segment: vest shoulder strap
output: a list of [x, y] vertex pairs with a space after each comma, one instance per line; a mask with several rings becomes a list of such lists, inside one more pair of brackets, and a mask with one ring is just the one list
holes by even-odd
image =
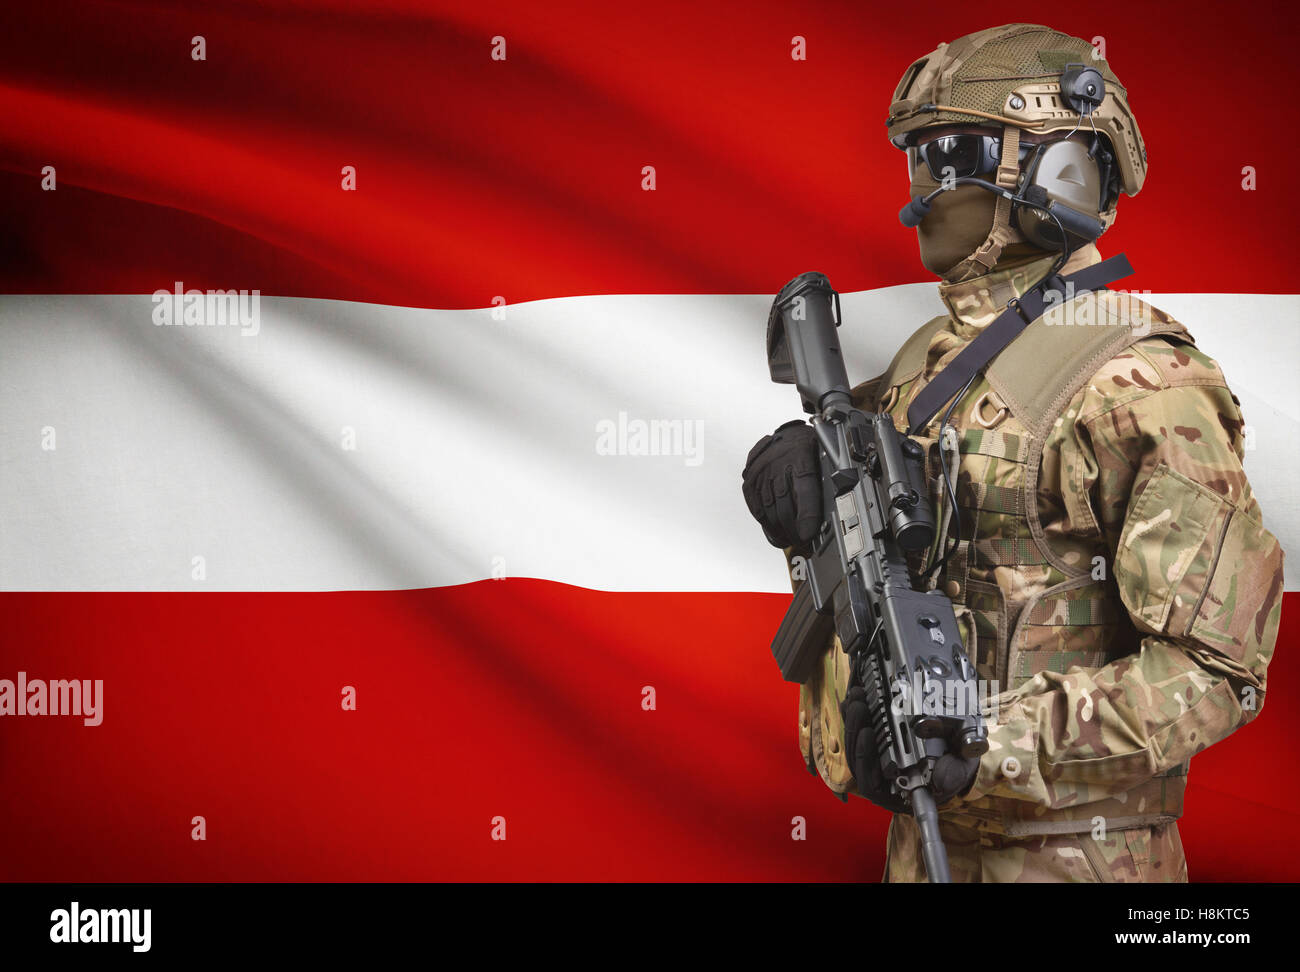
[[1092, 302], [1090, 324], [1061, 324], [1061, 314], [1046, 313], [1029, 324], [990, 364], [985, 373], [990, 385], [1016, 417], [1036, 438], [1044, 438], [1075, 393], [1111, 358], [1144, 338], [1169, 334], [1191, 339], [1185, 327], [1173, 318], [1144, 305], [1142, 313], [1148, 317], [1140, 328], [1133, 325], [1130, 316], [1114, 309], [1105, 292], [1084, 294], [1079, 300]]
[[[947, 324], [949, 319], [947, 315], [941, 315], [932, 319], [916, 331], [906, 340], [882, 375], [863, 385], [874, 385], [874, 392], [877, 398], [882, 397], [892, 388], [911, 380], [921, 374], [924, 368], [926, 356], [932, 336]], [[876, 402], [872, 401], [865, 407], [873, 411]]]

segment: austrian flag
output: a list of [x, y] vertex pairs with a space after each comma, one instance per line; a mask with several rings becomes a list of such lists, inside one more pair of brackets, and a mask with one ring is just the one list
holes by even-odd
[[[756, 439], [803, 415], [794, 389], [770, 380], [766, 329], [774, 293], [799, 272], [821, 270], [841, 294], [839, 334], [853, 385], [883, 372], [910, 333], [946, 310], [898, 212], [911, 196], [904, 156], [885, 136], [890, 94], [917, 53], [997, 21], [952, 0], [927, 5], [924, 17], [842, 3], [631, 4], [342, 0], [145, 4], [52, 0], [10, 7], [0, 42], [0, 790], [0, 873], [21, 882], [452, 881], [878, 881], [890, 814], [865, 800], [836, 801], [802, 763], [797, 686], [781, 680], [769, 646], [791, 602], [791, 574], [741, 497], [741, 471]], [[1113, 285], [1177, 318], [1225, 373], [1243, 413], [1244, 464], [1268, 528], [1285, 551], [1300, 551], [1299, 297], [1296, 293], [1289, 161], [1272, 104], [1242, 94], [1294, 88], [1287, 15], [1199, 4], [1178, 15], [1139, 3], [1128, 11], [1064, 10], [1055, 28], [1091, 40], [1121, 69], [1149, 151], [1149, 177], [1095, 244], [1103, 258], [1125, 253], [1136, 272]], [[1296, 775], [1274, 772], [1295, 724], [1300, 604], [1290, 575], [1261, 718], [1195, 758], [1182, 836], [1195, 880], [1296, 880]], [[101, 924], [99, 904], [67, 894], [63, 907]], [[1268, 832], [1268, 843], [1226, 846], [1230, 830]], [[1107, 326], [1072, 317], [1066, 300], [1053, 331]]]

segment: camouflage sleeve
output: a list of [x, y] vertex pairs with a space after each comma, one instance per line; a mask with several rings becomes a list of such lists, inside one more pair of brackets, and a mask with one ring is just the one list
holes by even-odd
[[[1114, 584], [1141, 639], [1139, 650], [1097, 669], [1074, 668], [1064, 674], [1042, 673], [1000, 699], [986, 755], [968, 800], [990, 795], [1031, 801], [1052, 808], [1116, 797], [1155, 775], [1179, 765], [1256, 717], [1264, 701], [1267, 667], [1275, 645], [1281, 606], [1283, 552], [1266, 528], [1242, 466], [1244, 425], [1236, 402], [1213, 361], [1189, 345], [1151, 338], [1122, 364], [1127, 380], [1117, 373], [1092, 383], [1072, 403], [1073, 428], [1065, 447], [1080, 521], [1090, 521], [1090, 531], [1110, 549]], [[1008, 779], [1007, 756], [1029, 769]]]

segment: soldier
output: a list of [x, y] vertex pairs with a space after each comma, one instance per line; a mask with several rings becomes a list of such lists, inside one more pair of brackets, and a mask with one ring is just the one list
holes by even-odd
[[[978, 760], [948, 756], [932, 782], [955, 881], [1186, 881], [1188, 874], [1178, 830], [1190, 758], [1259, 715], [1279, 622], [1283, 553], [1267, 529], [1243, 468], [1243, 418], [1220, 369], [1177, 321], [1153, 307], [1099, 287], [1073, 295], [1061, 280], [1102, 262], [1079, 211], [1106, 228], [1113, 223], [1118, 195], [1136, 195], [1146, 177], [1147, 155], [1121, 83], [1088, 42], [1036, 25], [1015, 24], [979, 32], [942, 45], [907, 69], [891, 104], [887, 134], [908, 156], [922, 264], [943, 279], [938, 291], [947, 311], [910, 337], [885, 373], [853, 391], [857, 407], [888, 413], [923, 445], [941, 532], [931, 551], [949, 556], [923, 585], [940, 587], [954, 602], [978, 676], [998, 691], [986, 710], [990, 749]], [[800, 692], [799, 735], [805, 762], [838, 795], [854, 793], [897, 811], [882, 781], [860, 691], [849, 686], [849, 661], [835, 639]], [[744, 497], [769, 539], [792, 555], [805, 551], [821, 522], [822, 501], [816, 439], [808, 425], [796, 421], [755, 444], [743, 475]], [[1013, 302], [1046, 280], [1045, 293], [1059, 299], [983, 367], [936, 379]], [[926, 880], [914, 819], [897, 812], [889, 829], [886, 881]]]

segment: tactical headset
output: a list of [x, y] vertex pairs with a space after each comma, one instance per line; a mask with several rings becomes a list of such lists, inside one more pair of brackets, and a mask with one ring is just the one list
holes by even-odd
[[[961, 185], [975, 185], [1010, 200], [1014, 224], [1028, 240], [1045, 249], [1071, 251], [1098, 239], [1105, 227], [1102, 217], [1116, 202], [1120, 189], [1116, 160], [1090, 117], [1106, 97], [1103, 75], [1095, 68], [1082, 64], [1067, 64], [1060, 78], [1061, 99], [1079, 114], [1079, 124], [1087, 117], [1092, 128], [1092, 139], [1088, 146], [1067, 136], [1032, 146], [1024, 160], [1014, 191], [970, 174], [947, 179], [939, 188], [924, 196], [914, 197], [900, 212], [899, 217], [904, 226], [915, 227], [925, 218], [938, 194]], [[991, 153], [987, 137], [982, 148], [966, 146], [966, 153], [975, 163], [975, 171], [988, 172], [996, 155]], [[932, 159], [927, 159], [936, 178], [941, 178]], [[954, 139], [979, 139], [983, 136], [955, 136]]]

